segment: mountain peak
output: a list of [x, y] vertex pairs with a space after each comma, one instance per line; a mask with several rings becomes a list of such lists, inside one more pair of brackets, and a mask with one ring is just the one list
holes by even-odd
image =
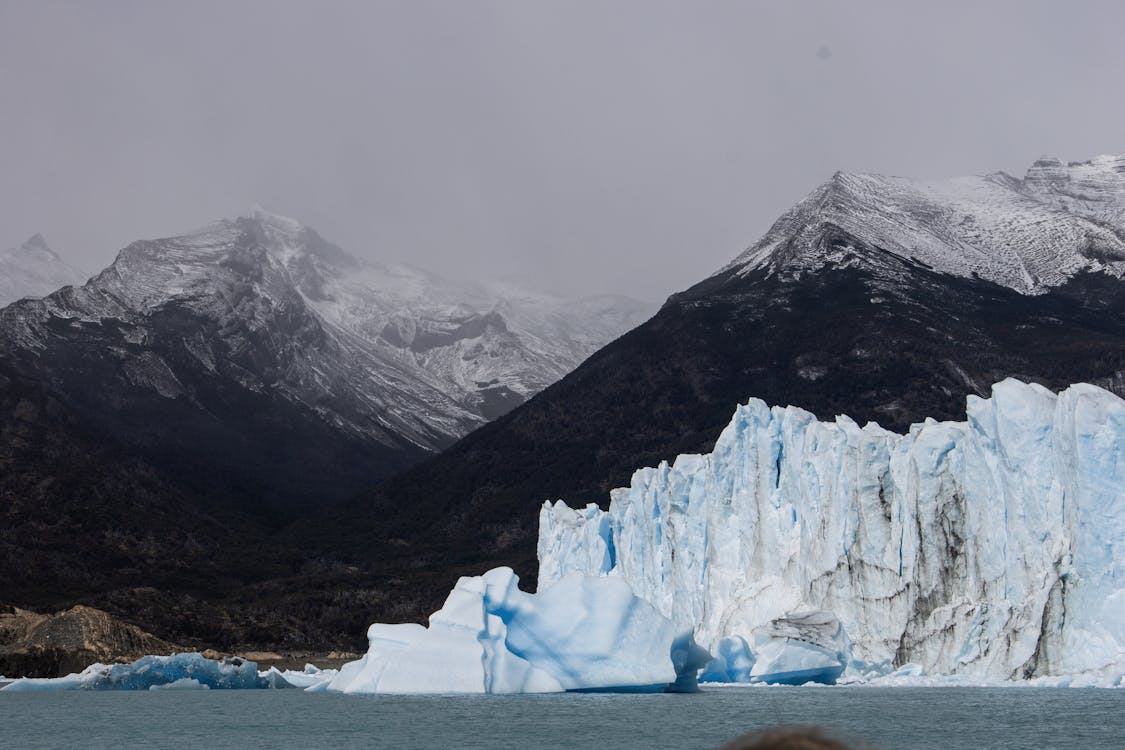
[[42, 234], [37, 233], [32, 236], [19, 248], [24, 251], [43, 253], [47, 255], [53, 259], [58, 260], [58, 256], [48, 245]]
[[19, 247], [0, 252], [0, 307], [23, 297], [41, 297], [62, 287], [81, 283], [85, 276], [81, 271], [67, 264], [49, 247], [41, 234], [36, 233]]
[[297, 234], [307, 229], [302, 223], [293, 218], [270, 212], [266, 210], [259, 204], [255, 204], [251, 209], [249, 218], [262, 223], [274, 230], [288, 234]]
[[864, 247], [920, 262], [938, 272], [964, 277], [977, 276], [1026, 294], [1037, 294], [1063, 283], [1081, 271], [1104, 271], [1119, 277], [1125, 275], [1125, 156], [1066, 163], [1052, 157], [1040, 157], [1021, 181], [1001, 174], [930, 181], [839, 171], [781, 217], [761, 239], [718, 272], [744, 275], [756, 269], [800, 273], [838, 264], [837, 243], [825, 242], [825, 231], [850, 236], [852, 252]]
[[1119, 232], [1125, 233], [1125, 154], [1098, 156], [1086, 161], [1064, 163], [1060, 160], [1049, 157], [1041, 157], [1029, 169], [1023, 181], [1023, 188], [1026, 193], [1071, 213], [1077, 213], [1111, 225]]

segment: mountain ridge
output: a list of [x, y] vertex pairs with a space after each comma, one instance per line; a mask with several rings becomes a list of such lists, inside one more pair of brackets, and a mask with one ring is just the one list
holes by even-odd
[[61, 401], [118, 439], [167, 466], [185, 463], [202, 474], [217, 466], [243, 496], [256, 494], [251, 477], [261, 482], [263, 496], [279, 493], [284, 505], [339, 501], [366, 482], [405, 468], [515, 405], [567, 372], [599, 344], [646, 314], [645, 305], [618, 300], [620, 319], [578, 336], [597, 309], [572, 311], [569, 302], [530, 294], [527, 302], [491, 295], [480, 285], [455, 284], [418, 270], [361, 262], [297, 221], [258, 210], [250, 217], [216, 222], [182, 236], [130, 243], [112, 263], [83, 286], [66, 287], [40, 299], [18, 301], [0, 311], [0, 369], [49, 384]]
[[[796, 273], [814, 268], [824, 257], [806, 252], [812, 246], [801, 234], [816, 231], [819, 224], [830, 223], [850, 233], [863, 235], [869, 243], [915, 260], [935, 270], [959, 276], [975, 276], [1027, 293], [1043, 293], [1083, 270], [1103, 271], [1119, 278], [1125, 274], [1125, 154], [1064, 167], [1056, 160], [1040, 158], [1020, 181], [1000, 172], [985, 176], [924, 181], [874, 174], [837, 172], [777, 220], [764, 236], [716, 273], [738, 269], [745, 273], [765, 266], [776, 272]], [[1095, 184], [1100, 193], [1068, 189], [1074, 170], [1082, 170], [1083, 184]]]

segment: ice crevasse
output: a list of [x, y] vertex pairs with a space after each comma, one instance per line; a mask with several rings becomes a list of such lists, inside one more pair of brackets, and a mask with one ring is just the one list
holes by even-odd
[[681, 455], [672, 463], [636, 471], [629, 487], [612, 491], [609, 511], [546, 503], [541, 511], [538, 550], [541, 588], [575, 572], [619, 578], [678, 626], [695, 629], [695, 637], [718, 657], [707, 669], [713, 678], [736, 681], [833, 667], [854, 676], [877, 675], [907, 664], [929, 675], [960, 675], [1002, 680], [1081, 674], [1100, 675], [1107, 684], [1121, 684], [1125, 668], [1125, 401], [1094, 385], [1076, 384], [1057, 394], [1040, 386], [1009, 379], [994, 385], [990, 398], [968, 397], [966, 422], [925, 421], [901, 435], [842, 416], [824, 423], [799, 407], [771, 407], [756, 398], [739, 407], [709, 455]]

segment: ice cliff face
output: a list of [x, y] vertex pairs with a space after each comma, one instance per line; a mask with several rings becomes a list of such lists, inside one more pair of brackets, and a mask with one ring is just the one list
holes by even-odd
[[64, 261], [47, 245], [42, 235], [36, 234], [19, 247], [0, 252], [0, 307], [25, 297], [41, 297], [67, 285], [81, 284], [87, 276]]
[[1007, 379], [993, 387], [991, 398], [968, 397], [967, 422], [926, 422], [899, 436], [870, 423], [862, 428], [846, 417], [823, 423], [802, 409], [772, 407], [755, 398], [739, 408], [710, 455], [680, 455], [673, 464], [637, 470], [629, 487], [613, 491], [609, 512], [546, 503], [540, 515], [540, 587], [576, 571], [620, 576], [677, 623], [695, 626], [699, 642], [718, 654], [723, 637], [741, 636], [751, 643], [778, 618], [801, 611], [824, 610], [837, 616], [851, 640], [853, 673], [917, 662], [929, 673], [956, 673], [1003, 679], [1097, 671], [1125, 667], [1125, 400], [1092, 385], [1076, 384], [1057, 395], [1038, 386]]

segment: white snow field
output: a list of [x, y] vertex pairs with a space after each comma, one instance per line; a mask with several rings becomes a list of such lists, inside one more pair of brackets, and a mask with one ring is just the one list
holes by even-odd
[[623, 580], [602, 577], [568, 576], [536, 594], [519, 591], [517, 575], [509, 568], [495, 568], [482, 576], [461, 578], [439, 611], [430, 616], [428, 628], [416, 624], [372, 625], [368, 632], [370, 650], [362, 659], [345, 665], [334, 679], [318, 688], [347, 693], [538, 693], [574, 690], [662, 691], [695, 689], [698, 670], [711, 659], [709, 654], [694, 643], [690, 628], [677, 627], [650, 604], [638, 598]]
[[[967, 422], [917, 423], [903, 436], [871, 424], [861, 427], [845, 416], [824, 423], [798, 407], [770, 407], [755, 398], [739, 408], [709, 455], [687, 455], [635, 473], [630, 486], [612, 491], [609, 511], [546, 503], [540, 515], [540, 587], [576, 573], [617, 577], [721, 658], [705, 670], [704, 679], [787, 682], [803, 670], [820, 669], [811, 679], [830, 682], [833, 663], [847, 681], [878, 678], [914, 681], [947, 675], [977, 683], [1027, 679], [1039, 684], [1123, 685], [1125, 672], [1125, 401], [1098, 387], [1078, 383], [1057, 395], [1044, 388], [1010, 379], [993, 386], [991, 398], [968, 397]], [[803, 631], [793, 620], [822, 623]], [[833, 635], [832, 619], [843, 626]]]

